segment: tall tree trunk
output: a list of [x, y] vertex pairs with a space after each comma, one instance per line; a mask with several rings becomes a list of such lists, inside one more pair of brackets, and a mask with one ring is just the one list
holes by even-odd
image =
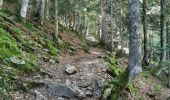
[[50, 4], [50, 0], [46, 0], [45, 5], [45, 19], [48, 20], [49, 20], [49, 10]]
[[123, 19], [122, 14], [123, 16], [122, 5], [122, 1], [120, 1], [120, 40], [121, 48], [122, 50], [124, 46], [123, 43], [123, 36], [124, 38], [123, 33]]
[[3, 2], [3, 0], [0, 0], [0, 10], [1, 10]]
[[164, 0], [160, 0], [160, 8], [161, 6], [160, 11], [161, 15], [160, 16], [160, 26], [161, 28], [160, 33], [161, 37], [160, 35], [161, 45], [161, 51], [160, 60], [160, 64], [164, 61], [166, 60], [166, 49], [165, 51], [166, 47], [166, 38], [165, 25], [165, 13], [164, 15], [165, 11], [164, 12], [165, 8], [164, 10], [165, 5], [165, 1]]
[[111, 51], [112, 51], [114, 47], [113, 42], [114, 37], [112, 36], [114, 36], [113, 33], [113, 2], [114, 1], [110, 0], [110, 19], [111, 33], [111, 41], [110, 45]]
[[[167, 39], [167, 45], [169, 45], [170, 45], [170, 39], [169, 26], [169, 17], [166, 23], [166, 27]], [[170, 66], [168, 66], [168, 87], [170, 87]], [[167, 54], [167, 58], [169, 61], [170, 57], [170, 51], [168, 49]], [[170, 46], [167, 47], [169, 48]]]
[[29, 0], [21, 0], [21, 6], [20, 15], [22, 18], [26, 18], [27, 11], [28, 7], [28, 4]]
[[139, 0], [129, 0], [129, 5], [130, 21], [130, 39], [129, 43], [130, 41], [129, 46], [129, 61], [128, 66], [126, 71], [127, 71], [128, 76], [128, 80], [130, 80], [134, 78], [141, 70], [140, 64], [140, 60], [139, 56], [140, 56], [139, 48], [140, 50], [139, 45], [139, 38], [140, 34], [139, 21]]
[[40, 16], [41, 9], [40, 4], [41, 6], [41, 0], [36, 0], [35, 3], [36, 3], [35, 6], [35, 16], [38, 17]]
[[41, 12], [40, 16], [41, 14], [40, 19], [41, 24], [42, 26], [44, 22], [45, 12], [45, 0], [41, 0]]
[[105, 41], [105, 37], [104, 28], [105, 24], [104, 26], [104, 13], [103, 4], [103, 0], [100, 0], [100, 14], [101, 12], [100, 19], [100, 30], [101, 38], [101, 42], [100, 40], [101, 45], [104, 45]]
[[128, 85], [129, 82], [135, 78], [135, 76], [139, 74], [142, 70], [141, 66], [140, 65], [140, 60], [139, 55], [140, 57], [139, 46], [139, 40], [140, 40], [139, 38], [140, 34], [139, 34], [140, 29], [139, 24], [139, 0], [129, 0], [129, 21], [130, 27], [129, 32], [130, 30], [129, 45], [129, 60], [127, 68], [125, 72], [121, 74], [117, 77], [113, 80], [113, 84], [114, 84], [114, 80], [116, 79], [116, 83], [118, 80], [121, 84], [116, 88], [117, 87], [112, 88], [111, 100], [117, 100], [118, 97], [123, 90], [125, 90]]
[[55, 0], [55, 35], [57, 39], [58, 37], [58, 0]]
[[149, 62], [149, 56], [148, 43], [148, 38], [147, 29], [146, 16], [146, 0], [143, 0], [143, 27], [144, 41], [144, 52], [143, 61], [142, 65], [144, 66], [148, 66]]

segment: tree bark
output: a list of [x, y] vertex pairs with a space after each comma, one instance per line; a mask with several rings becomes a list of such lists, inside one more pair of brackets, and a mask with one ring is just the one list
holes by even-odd
[[[166, 23], [166, 27], [167, 39], [167, 45], [170, 45], [170, 39], [169, 26], [169, 17]], [[170, 89], [170, 66], [168, 66], [168, 86]], [[168, 49], [167, 54], [167, 58], [169, 61], [170, 57], [170, 51]], [[170, 46], [166, 47], [169, 48], [169, 47]]]
[[58, 37], [58, 0], [55, 0], [55, 35], [57, 39]]
[[3, 2], [3, 0], [0, 0], [0, 10], [1, 10]]
[[45, 19], [48, 20], [49, 20], [49, 10], [50, 4], [50, 0], [46, 0], [45, 3]]
[[27, 11], [28, 7], [28, 4], [29, 0], [21, 0], [21, 6], [20, 15], [22, 18], [26, 18]]
[[100, 0], [100, 35], [101, 37], [100, 41], [101, 45], [104, 45], [105, 41], [105, 37], [104, 28], [105, 24], [104, 26], [104, 13], [103, 4], [103, 0]]
[[35, 3], [36, 3], [35, 6], [35, 16], [38, 17], [40, 16], [41, 8], [40, 9], [41, 1], [42, 0], [36, 0]]
[[144, 53], [142, 65], [144, 66], [148, 66], [149, 64], [149, 56], [148, 43], [148, 38], [147, 29], [146, 16], [146, 0], [143, 0], [143, 27], [144, 41]]
[[130, 41], [129, 46], [129, 61], [128, 66], [126, 70], [126, 71], [128, 75], [128, 79], [129, 81], [133, 79], [137, 74], [141, 72], [140, 61], [139, 54], [140, 56], [139, 48], [140, 50], [139, 45], [139, 38], [140, 34], [139, 21], [139, 1], [137, 0], [129, 0], [129, 6], [130, 22], [130, 38], [129, 43]]
[[45, 16], [45, 0], [41, 0], [41, 12], [40, 16], [41, 14], [40, 19], [41, 25], [43, 25]]
[[165, 13], [164, 15], [165, 11], [164, 12], [165, 8], [164, 10], [165, 5], [165, 1], [164, 0], [160, 0], [160, 28], [161, 26], [160, 33], [161, 47], [160, 63], [161, 65], [162, 63], [162, 62], [166, 60], [166, 49], [165, 51], [166, 47], [166, 38], [165, 25]]
[[111, 51], [112, 51], [114, 47], [113, 42], [114, 37], [112, 36], [114, 36], [113, 33], [113, 2], [114, 1], [110, 0], [110, 19], [111, 33], [111, 41], [110, 45]]

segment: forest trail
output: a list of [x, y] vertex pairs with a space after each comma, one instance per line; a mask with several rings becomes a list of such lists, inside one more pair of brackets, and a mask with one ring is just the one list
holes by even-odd
[[[83, 99], [81, 100], [95, 100], [99, 98], [101, 94], [100, 87], [102, 83], [106, 80], [111, 78], [106, 72], [106, 63], [103, 58], [105, 55], [105, 50], [100, 48], [91, 47], [88, 54], [84, 52], [79, 51], [76, 55], [70, 55], [66, 53], [60, 53], [59, 58], [59, 62], [61, 63], [53, 63], [53, 64], [41, 62], [41, 68], [44, 72], [49, 74], [50, 76], [49, 78], [48, 75], [44, 76], [38, 75], [34, 76], [30, 76], [26, 78], [25, 77], [23, 78], [33, 82], [35, 83], [42, 84], [44, 85], [38, 85], [41, 87], [37, 87], [30, 90], [31, 91], [33, 91], [26, 94], [19, 93], [12, 94], [15, 99], [16, 100], [34, 100], [34, 95], [32, 95], [32, 92], [38, 91], [38, 94], [35, 95], [40, 94], [48, 98], [48, 100], [68, 100], [72, 99], [77, 100]], [[76, 68], [76, 73], [70, 75], [65, 72], [67, 66], [75, 66]], [[71, 83], [71, 86], [68, 86], [69, 83]], [[38, 100], [42, 100], [40, 99], [35, 99]], [[72, 87], [71, 91], [70, 87]]]

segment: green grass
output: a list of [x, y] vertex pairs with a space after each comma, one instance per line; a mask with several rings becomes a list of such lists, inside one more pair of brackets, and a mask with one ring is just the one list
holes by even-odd
[[18, 49], [17, 44], [15, 40], [9, 33], [4, 30], [5, 29], [0, 28], [0, 48], [1, 46], [0, 51], [0, 59], [3, 59], [11, 57], [14, 55], [18, 55], [19, 53], [19, 47]]

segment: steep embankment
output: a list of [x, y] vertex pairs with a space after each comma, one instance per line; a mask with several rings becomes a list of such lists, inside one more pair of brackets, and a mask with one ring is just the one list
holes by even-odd
[[25, 89], [24, 82], [19, 79], [19, 76], [32, 74], [37, 73], [41, 73], [40, 68], [37, 66], [39, 65], [38, 61], [41, 60], [50, 61], [48, 60], [53, 59], [53, 61], [58, 62], [57, 54], [58, 52], [58, 47], [60, 47], [58, 42], [54, 43], [52, 40], [51, 36], [48, 34], [33, 26], [35, 25], [28, 22], [18, 23], [9, 15], [5, 13], [1, 12], [0, 13], [0, 63], [0, 91], [0, 95], [1, 99], [5, 98], [6, 99], [11, 99], [8, 95], [8, 91], [11, 91], [21, 89]]

